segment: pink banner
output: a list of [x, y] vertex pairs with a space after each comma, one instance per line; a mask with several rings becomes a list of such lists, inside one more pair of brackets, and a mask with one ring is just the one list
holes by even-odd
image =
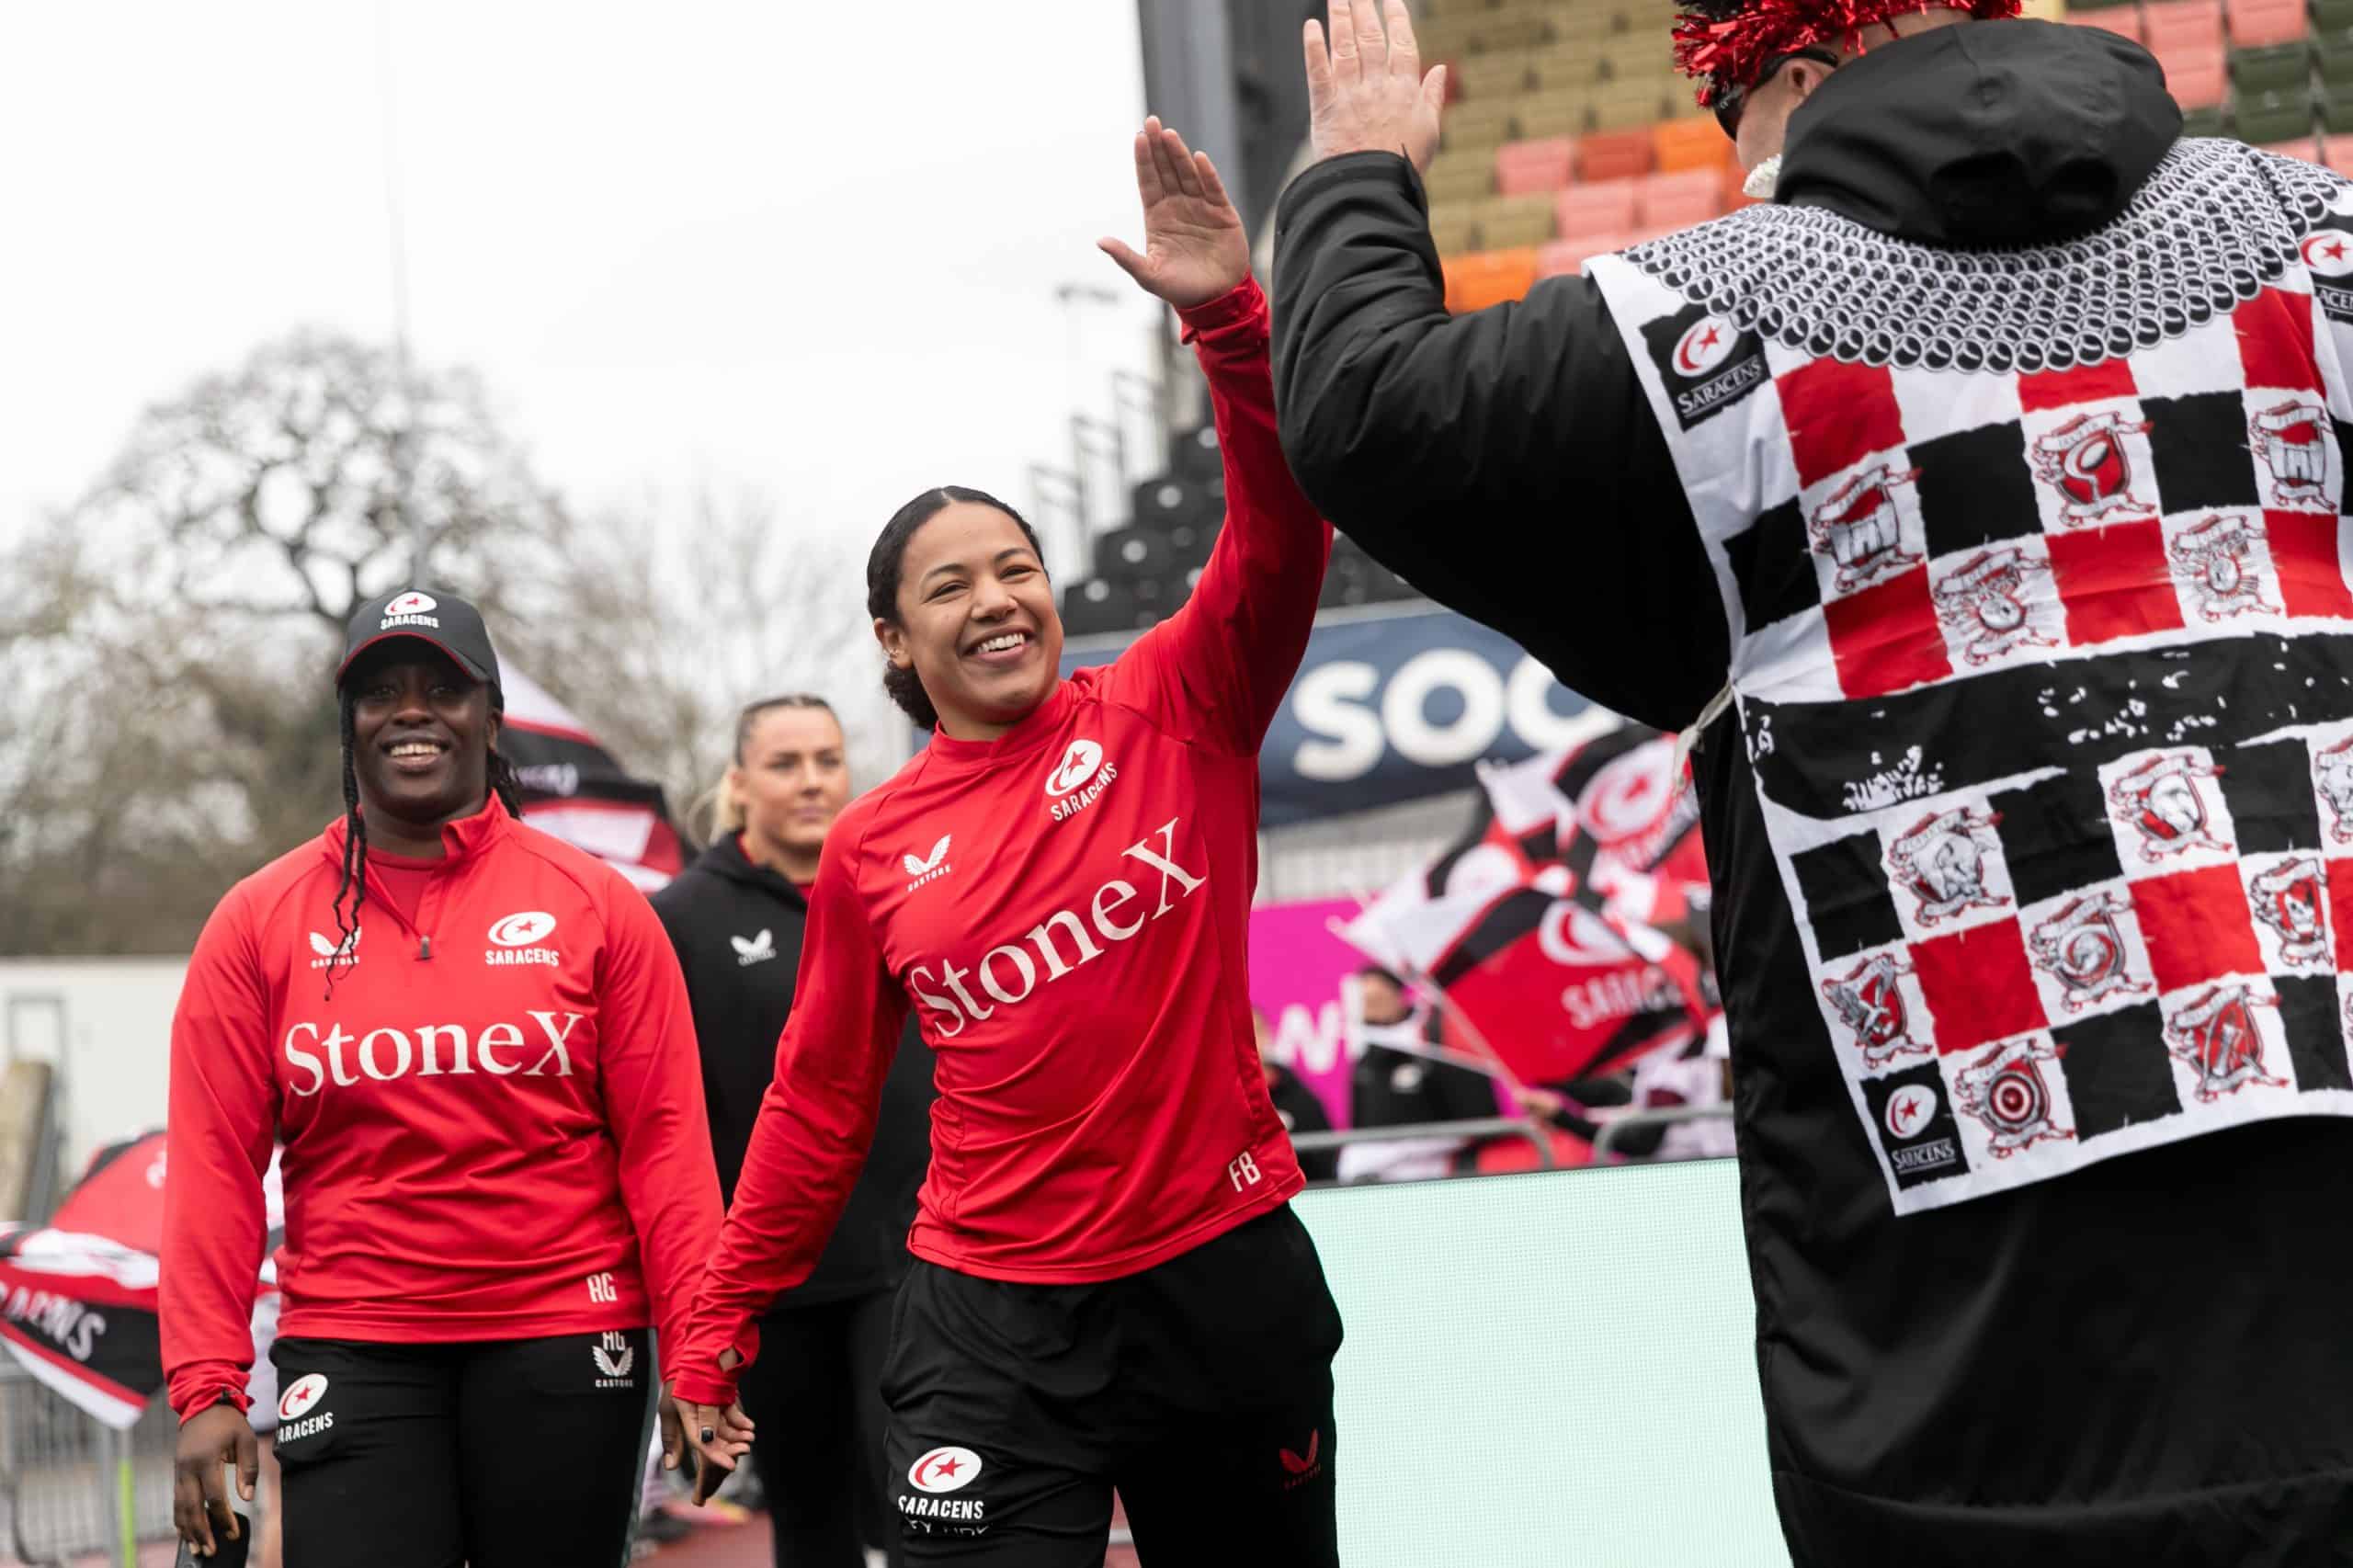
[[1368, 960], [1329, 931], [1329, 922], [1352, 918], [1360, 907], [1353, 899], [1262, 905], [1252, 912], [1249, 953], [1250, 995], [1272, 1026], [1276, 1059], [1290, 1068], [1324, 1103], [1336, 1128], [1350, 1126], [1350, 1064], [1346, 1051], [1341, 982]]

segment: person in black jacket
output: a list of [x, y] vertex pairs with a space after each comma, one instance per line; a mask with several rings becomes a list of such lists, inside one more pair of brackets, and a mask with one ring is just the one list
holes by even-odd
[[2340, 1562], [2353, 1533], [2353, 1254], [2329, 1244], [2353, 1199], [2353, 1095], [2342, 986], [2353, 797], [2353, 593], [2341, 558], [2353, 329], [2353, 186], [2312, 165], [2222, 140], [2188, 138], [2155, 60], [2113, 32], [2003, 17], [2010, 0], [1694, 0], [1676, 39], [1766, 201], [1535, 284], [1523, 301], [1449, 316], [1418, 175], [1437, 145], [1444, 73], [1422, 71], [1403, 6], [1333, 0], [1331, 33], [1307, 39], [1315, 163], [1281, 199], [1273, 279], [1277, 393], [1287, 458], [1335, 526], [1436, 598], [1511, 633], [1572, 687], [1655, 727], [1692, 730], [1725, 1009], [1769, 1462], [1784, 1534], [1798, 1566]]
[[[908, 1264], [905, 1242], [927, 1163], [931, 1060], [910, 1025], [889, 1075], [867, 1165], [814, 1274], [780, 1300], [760, 1327], [766, 1352], [744, 1379], [743, 1404], [757, 1419], [752, 1454], [768, 1496], [776, 1562], [792, 1568], [860, 1568], [863, 1540], [885, 1547], [897, 1564], [900, 1535], [882, 1466], [884, 1408], [880, 1389], [893, 1292]], [[792, 999], [807, 909], [804, 894], [826, 832], [850, 797], [842, 731], [830, 707], [818, 697], [793, 694], [750, 704], [738, 718], [734, 759], [719, 787], [718, 835], [709, 849], [653, 899], [686, 975], [702, 1060], [705, 1096], [723, 1196], [732, 1199]]]

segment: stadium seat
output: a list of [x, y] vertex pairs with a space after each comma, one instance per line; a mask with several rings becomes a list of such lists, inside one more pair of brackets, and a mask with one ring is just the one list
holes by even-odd
[[1599, 132], [1584, 138], [1579, 144], [1578, 180], [1589, 182], [1637, 176], [1653, 172], [1654, 142], [1648, 131]]
[[1714, 169], [1697, 169], [1679, 172], [1654, 174], [1639, 181], [1637, 223], [1645, 231], [1670, 232], [1712, 219], [1721, 212], [1720, 176]]
[[1176, 567], [1176, 553], [1167, 532], [1143, 526], [1110, 529], [1096, 536], [1093, 565], [1097, 576], [1116, 581], [1128, 581], [1166, 575]]
[[1536, 245], [1555, 237], [1554, 194], [1549, 191], [1531, 195], [1497, 197], [1476, 206], [1480, 248], [1490, 251], [1506, 251]]
[[1443, 256], [1476, 249], [1477, 225], [1474, 207], [1471, 204], [1458, 203], [1446, 206], [1433, 206], [1430, 213], [1429, 225], [1434, 244]]
[[1548, 44], [1529, 52], [1528, 60], [1531, 79], [1538, 90], [1546, 91], [1587, 87], [1600, 80], [1600, 69], [1592, 40], [1578, 42]]
[[1654, 33], [1632, 33], [1613, 36], [1596, 47], [1595, 54], [1600, 68], [1600, 78], [1608, 81], [1654, 80], [1673, 74], [1673, 46], [1669, 35], [1664, 30]]
[[2306, 137], [2284, 142], [2265, 144], [2262, 151], [2316, 164], [2322, 162], [2321, 143], [2319, 137]]
[[2310, 10], [2313, 31], [2321, 35], [2353, 28], [2353, 0], [2312, 0]]
[[2353, 90], [2353, 28], [2320, 33], [2316, 40], [2316, 53], [2319, 79], [2325, 92]]
[[1711, 117], [1663, 121], [1652, 128], [1654, 168], [1663, 174], [1700, 168], [1713, 172], [1733, 160], [1734, 146]]
[[2157, 54], [2170, 93], [2185, 109], [2222, 106], [2228, 97], [2229, 80], [2225, 54], [2219, 42], [2200, 49], [2183, 45]]
[[2240, 96], [2271, 93], [2290, 93], [2309, 87], [2312, 69], [2311, 53], [2299, 36], [2297, 42], [2268, 47], [2234, 49], [2228, 57], [2234, 93]]
[[2255, 48], [2284, 45], [2302, 40], [2306, 32], [2307, 19], [2303, 0], [2226, 0], [2226, 18], [2230, 43], [2236, 48]]
[[1516, 51], [1491, 55], [1473, 55], [1449, 62], [1449, 75], [1454, 78], [1462, 97], [1473, 101], [1516, 97], [1529, 85], [1529, 72], [1525, 57]]
[[1719, 202], [1721, 210], [1728, 213], [1745, 206], [1756, 204], [1756, 199], [1746, 196], [1744, 188], [1747, 173], [1736, 162], [1725, 165], [1720, 177]]
[[1223, 499], [1207, 481], [1182, 480], [1170, 473], [1138, 483], [1131, 494], [1132, 528], [1137, 531], [1156, 531], [1165, 533], [1176, 527], [1211, 521], [1222, 515]]
[[1521, 138], [1532, 140], [1580, 136], [1589, 128], [1590, 112], [1585, 89], [1540, 91], [1521, 97], [1517, 122]]
[[2335, 146], [2353, 137], [2353, 90], [2331, 87], [2325, 84], [2317, 98], [2317, 107], [2321, 129], [2329, 139], [2333, 158]]
[[1563, 188], [1554, 197], [1557, 232], [1563, 240], [1574, 240], [1599, 234], [1616, 234], [1631, 228], [1635, 224], [1641, 182], [1634, 177], [1574, 185]]
[[1482, 148], [1450, 149], [1437, 153], [1422, 180], [1432, 202], [1469, 201], [1482, 199], [1495, 193], [1495, 155], [1492, 150]]
[[2257, 95], [2239, 94], [2233, 101], [2233, 117], [2235, 132], [2241, 139], [2259, 146], [2299, 141], [2313, 134], [2315, 122], [2313, 100], [2309, 87], [2301, 87], [2288, 92]]
[[2142, 15], [2137, 6], [2122, 6], [2090, 11], [2071, 12], [2067, 19], [2076, 25], [2109, 30], [2136, 41], [2145, 41]]
[[2221, 137], [2229, 134], [2229, 119], [2224, 106], [2216, 104], [2198, 108], [2185, 108], [2182, 135], [2186, 137]]
[[1581, 273], [1584, 257], [1589, 253], [1589, 242], [1583, 240], [1556, 240], [1538, 247], [1536, 270], [1538, 279], [1558, 276]]
[[2167, 51], [2180, 44], [2196, 47], [2221, 46], [2223, 41], [2223, 19], [2222, 0], [2165, 0], [2161, 3], [2149, 5], [2143, 8], [2143, 38], [2151, 51], [2162, 59]]
[[1497, 153], [1495, 163], [1496, 184], [1499, 193], [1507, 197], [1552, 192], [1568, 184], [1574, 165], [1575, 147], [1574, 138], [1563, 135], [1505, 144]]
[[1467, 100], [1448, 109], [1444, 120], [1444, 144], [1448, 150], [1483, 149], [1491, 150], [1518, 135], [1515, 119], [1518, 98], [1506, 98], [1483, 101]]
[[1450, 312], [1464, 313], [1523, 296], [1536, 277], [1536, 251], [1533, 245], [1508, 250], [1481, 252], [1445, 259], [1446, 303]]
[[2325, 147], [2325, 162], [2327, 166], [2338, 174], [2353, 177], [2353, 137], [2329, 138]]
[[2127, 6], [2137, 9], [2139, 0], [2072, 0], [2065, 12], [2066, 20], [2081, 20], [2081, 14], [2097, 9], [2110, 9]]
[[[1222, 455], [1214, 423], [1205, 422], [1176, 437], [1169, 446], [1170, 477], [1216, 490], [1222, 490]], [[1144, 515], [1140, 508], [1133, 516], [1141, 522]]]

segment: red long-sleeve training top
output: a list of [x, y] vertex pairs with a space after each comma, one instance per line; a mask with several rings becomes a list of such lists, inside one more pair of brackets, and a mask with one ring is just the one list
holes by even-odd
[[720, 1207], [688, 997], [673, 950], [644, 896], [610, 867], [510, 817], [494, 797], [482, 812], [443, 829], [447, 858], [416, 881], [410, 915], [372, 867], [356, 939], [337, 962], [335, 915], [344, 824], [244, 880], [221, 902], [198, 942], [173, 1026], [161, 1303], [162, 1348], [173, 1408], [184, 1417], [223, 1398], [242, 1407], [252, 1342], [247, 1322], [265, 1238], [261, 1175], [281, 1136], [287, 1238], [279, 1254], [283, 1335], [372, 1342], [438, 1342], [533, 1337], [656, 1324], [666, 1365], [675, 1361], [693, 1290], [718, 1228]]
[[1016, 728], [992, 743], [937, 737], [895, 777], [846, 811], [828, 835], [813, 888], [795, 1002], [727, 1221], [699, 1296], [676, 1388], [683, 1397], [722, 1404], [733, 1394], [720, 1352], [756, 1353], [756, 1314], [813, 1267], [858, 1175], [892, 1046], [910, 1006], [937, 1058], [932, 1161], [909, 1244], [918, 1257], [976, 1276], [1028, 1282], [1082, 1282], [1130, 1275], [1198, 1245], [1294, 1195], [1303, 1181], [1260, 1072], [1246, 991], [1245, 936], [1256, 870], [1257, 749], [1306, 649], [1332, 536], [1291, 480], [1278, 444], [1263, 296], [1247, 284], [1183, 316], [1206, 370], [1225, 463], [1227, 521], [1188, 604], [1105, 668], [1076, 672]]

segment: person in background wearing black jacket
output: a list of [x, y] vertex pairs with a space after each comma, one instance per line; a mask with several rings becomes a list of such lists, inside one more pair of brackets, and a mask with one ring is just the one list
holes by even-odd
[[[1279, 1062], [1275, 1054], [1272, 1030], [1265, 1013], [1254, 1005], [1251, 1013], [1262, 1068], [1269, 1096], [1287, 1133], [1293, 1136], [1332, 1131], [1328, 1114], [1319, 1097], [1292, 1069]], [[1338, 1151], [1301, 1152], [1294, 1149], [1304, 1175], [1310, 1182], [1335, 1180], [1337, 1173]]]
[[[791, 1568], [860, 1568], [863, 1540], [885, 1547], [897, 1564], [901, 1534], [882, 1469], [884, 1408], [880, 1389], [893, 1292], [908, 1263], [905, 1241], [927, 1163], [931, 1058], [910, 1025], [889, 1075], [867, 1165], [814, 1274], [781, 1299], [760, 1326], [767, 1352], [745, 1376], [744, 1406], [757, 1419], [752, 1454], [768, 1496], [776, 1563]], [[733, 762], [720, 783], [716, 841], [652, 901], [684, 968], [702, 1059], [705, 1096], [723, 1197], [731, 1202], [793, 994], [807, 910], [805, 897], [826, 832], [851, 795], [843, 733], [831, 707], [816, 696], [789, 695], [750, 704], [739, 715]]]
[[1696, 0], [1675, 36], [1765, 202], [1535, 284], [1524, 301], [1450, 317], [1417, 175], [1437, 146], [1444, 71], [1422, 72], [1404, 7], [1339, 0], [1306, 47], [1315, 152], [1279, 205], [1274, 285], [1276, 390], [1287, 459], [1333, 523], [1432, 597], [1511, 633], [1571, 687], [1650, 725], [1688, 728], [1712, 882], [1771, 1476], [1792, 1560], [1818, 1565], [2338, 1562], [2353, 1535], [2353, 1250], [2333, 1244], [2353, 1202], [2353, 1087], [2339, 976], [2353, 951], [2344, 844], [2353, 843], [2353, 594], [2342, 560], [2353, 333], [2353, 186], [2317, 166], [2223, 140], [2188, 138], [2155, 60], [2114, 32], [2013, 18], [2016, 1]]

